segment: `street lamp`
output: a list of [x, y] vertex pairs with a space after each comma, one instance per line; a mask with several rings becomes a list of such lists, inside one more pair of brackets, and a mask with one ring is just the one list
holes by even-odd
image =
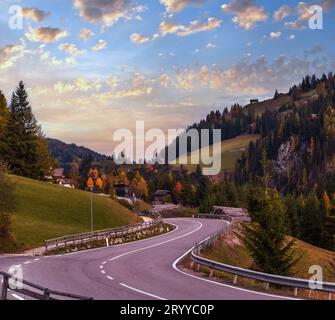
[[90, 188], [91, 196], [91, 232], [93, 232], [93, 188]]

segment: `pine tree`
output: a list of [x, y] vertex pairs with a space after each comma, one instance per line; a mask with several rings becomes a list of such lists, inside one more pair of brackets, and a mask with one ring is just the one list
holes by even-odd
[[321, 245], [321, 237], [323, 229], [322, 224], [323, 218], [323, 214], [320, 206], [320, 202], [314, 190], [309, 195], [306, 202], [305, 209], [303, 214], [302, 225], [302, 240], [315, 245]]
[[243, 239], [247, 248], [254, 260], [254, 268], [259, 271], [267, 273], [286, 276], [290, 274], [290, 270], [296, 261], [293, 256], [292, 248], [294, 243], [293, 241], [286, 243], [286, 235], [285, 214], [286, 208], [283, 200], [279, 193], [274, 189], [264, 188], [262, 192], [258, 194], [258, 201], [259, 205], [255, 207], [258, 212], [253, 212], [254, 224], [245, 226], [245, 236]]
[[[0, 144], [2, 140], [3, 142], [5, 131], [5, 130], [8, 120], [8, 110], [7, 101], [3, 93], [0, 90]], [[0, 147], [1, 149], [1, 145]]]
[[4, 159], [8, 164], [10, 170], [15, 174], [36, 179], [41, 179], [41, 168], [39, 164], [38, 144], [38, 140], [41, 135], [41, 131], [33, 114], [23, 82], [21, 81], [15, 92], [13, 93], [9, 107], [8, 123], [5, 130], [4, 147]]

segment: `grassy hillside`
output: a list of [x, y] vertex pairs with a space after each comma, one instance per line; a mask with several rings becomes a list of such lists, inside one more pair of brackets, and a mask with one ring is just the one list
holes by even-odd
[[[15, 187], [16, 201], [16, 210], [12, 217], [14, 234], [21, 250], [43, 245], [43, 240], [70, 234], [90, 231], [90, 194], [83, 191], [69, 189], [59, 186], [15, 176], [10, 176], [10, 181], [14, 183]], [[121, 226], [138, 222], [139, 218], [129, 210], [107, 197], [93, 195], [94, 223], [95, 230]]]
[[[221, 155], [215, 154], [215, 157], [221, 157], [222, 165], [222, 170], [229, 171], [234, 170], [236, 161], [241, 157], [243, 151], [247, 149], [251, 141], [256, 141], [259, 137], [259, 135], [241, 135], [241, 136], [221, 142]], [[191, 170], [195, 170], [196, 165], [188, 165], [187, 167]], [[187, 159], [188, 163], [190, 163], [192, 154], [188, 154]], [[185, 161], [186, 156], [182, 156], [178, 159]], [[193, 152], [199, 152], [198, 150]]]
[[245, 111], [247, 114], [251, 108], [255, 114], [256, 115], [260, 115], [266, 111], [267, 109], [270, 110], [274, 110], [286, 105], [292, 103], [292, 101], [291, 97], [287, 95], [284, 95], [277, 99], [270, 99], [262, 101], [258, 103], [252, 104], [245, 106]]
[[[329, 264], [335, 254], [334, 252], [319, 248], [298, 240], [296, 240], [294, 245], [295, 257], [299, 259], [297, 263], [292, 270], [292, 275], [295, 277], [308, 279], [312, 276], [309, 273], [309, 268], [314, 265], [318, 265], [322, 267], [325, 281], [335, 281], [335, 272], [331, 268]], [[253, 264], [253, 260], [244, 245], [236, 234], [231, 233], [226, 235], [223, 240], [217, 242], [204, 253], [205, 257], [228, 264], [244, 268], [251, 268]], [[240, 233], [239, 229], [234, 231]]]

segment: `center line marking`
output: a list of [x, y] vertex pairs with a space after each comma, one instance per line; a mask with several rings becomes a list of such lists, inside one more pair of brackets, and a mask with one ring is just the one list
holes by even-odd
[[107, 276], [108, 279], [113, 281], [115, 279], [111, 277], [112, 276]]

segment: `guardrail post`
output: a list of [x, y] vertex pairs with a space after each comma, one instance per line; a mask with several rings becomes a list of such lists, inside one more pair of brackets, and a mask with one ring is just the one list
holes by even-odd
[[270, 284], [268, 281], [265, 285], [266, 292], [267, 290], [268, 292]]
[[3, 276], [3, 282], [1, 294], [1, 298], [0, 300], [7, 300], [7, 296], [8, 284], [9, 281], [8, 276], [4, 275]]
[[233, 280], [234, 285], [236, 285], [238, 281], [238, 275], [235, 275], [234, 278], [234, 282]]
[[330, 291], [328, 299], [331, 300], [332, 300], [332, 293]]
[[45, 243], [45, 251], [47, 254], [48, 250], [48, 245], [46, 241]]
[[214, 273], [214, 270], [211, 269], [209, 274], [209, 278], [212, 278]]
[[200, 269], [200, 264], [197, 264], [197, 270], [199, 273]]
[[45, 289], [44, 292], [44, 300], [50, 300], [50, 294], [49, 289]]
[[294, 295], [297, 296], [298, 296], [298, 288], [295, 288], [294, 291]]

